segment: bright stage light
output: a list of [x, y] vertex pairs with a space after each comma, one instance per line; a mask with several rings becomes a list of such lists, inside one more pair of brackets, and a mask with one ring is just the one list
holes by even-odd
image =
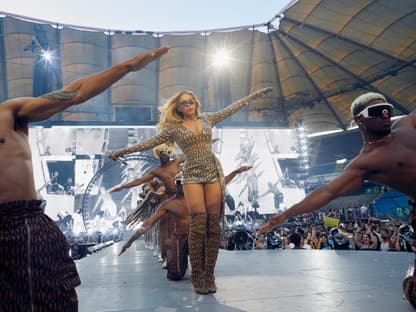
[[230, 57], [229, 52], [224, 49], [222, 49], [217, 51], [213, 58], [213, 65], [217, 67], [221, 67], [225, 66], [229, 63], [230, 59]]
[[347, 159], [345, 158], [341, 159], [336, 160], [336, 164], [343, 164], [347, 162]]
[[41, 56], [42, 58], [45, 62], [50, 63], [53, 59], [53, 53], [51, 51], [47, 50], [42, 50], [41, 52]]
[[64, 28], [64, 26], [60, 24], [51, 24], [51, 26], [52, 28], [60, 30]]

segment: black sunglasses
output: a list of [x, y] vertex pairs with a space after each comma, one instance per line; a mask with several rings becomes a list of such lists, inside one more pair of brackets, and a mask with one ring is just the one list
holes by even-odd
[[176, 106], [183, 108], [189, 105], [194, 105], [195, 103], [195, 101], [193, 100], [188, 100], [190, 101], [185, 101], [178, 103], [178, 105]]
[[361, 115], [366, 118], [377, 118], [381, 117], [386, 114], [388, 114], [391, 118], [393, 115], [393, 105], [388, 103], [380, 103], [368, 106], [358, 113], [357, 116]]

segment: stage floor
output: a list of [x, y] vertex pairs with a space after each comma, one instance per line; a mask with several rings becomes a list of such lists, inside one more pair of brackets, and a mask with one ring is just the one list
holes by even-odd
[[414, 255], [410, 253], [388, 253], [365, 251], [280, 250], [232, 251], [220, 250], [216, 269], [217, 293], [210, 295], [198, 295], [193, 292], [188, 270], [184, 280], [175, 282], [166, 279], [166, 270], [162, 270], [160, 264], [149, 249], [144, 249], [144, 240], [140, 240], [121, 256], [117, 256], [123, 242], [116, 243], [92, 255], [76, 261], [82, 284], [77, 288], [80, 312], [98, 312], [117, 311], [121, 312], [146, 311], [166, 312], [187, 311], [212, 312], [262, 311], [266, 312], [285, 311], [343, 311], [347, 312], [360, 311], [415, 311], [403, 298], [401, 284], [408, 267], [413, 261]]

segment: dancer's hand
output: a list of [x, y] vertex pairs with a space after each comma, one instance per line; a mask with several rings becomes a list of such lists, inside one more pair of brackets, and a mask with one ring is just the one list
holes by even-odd
[[110, 160], [117, 161], [119, 156], [120, 156], [118, 152], [116, 151], [107, 151], [108, 157]]
[[166, 46], [160, 48], [154, 49], [145, 53], [140, 54], [133, 58], [130, 62], [131, 70], [133, 71], [137, 71], [141, 69], [150, 63], [158, 59], [169, 51], [170, 48]]
[[263, 88], [256, 91], [250, 94], [246, 97], [240, 100], [243, 101], [246, 103], [248, 103], [253, 100], [260, 97], [264, 96], [269, 93], [272, 92], [273, 89], [270, 87], [266, 87], [268, 88]]
[[128, 165], [126, 160], [120, 156], [124, 155], [123, 154], [122, 152], [118, 151], [109, 151], [108, 154], [108, 158], [111, 160], [115, 161], [119, 161], [125, 165]]
[[258, 232], [259, 234], [264, 233], [270, 232], [271, 231], [276, 227], [281, 224], [283, 224], [287, 218], [287, 216], [283, 213], [275, 216], [274, 216], [260, 228]]
[[119, 254], [120, 257], [131, 245], [133, 243], [129, 240], [125, 245], [123, 245], [121, 252]]
[[124, 224], [129, 225], [133, 219], [133, 215], [131, 214], [129, 214], [126, 218], [124, 222]]
[[258, 90], [251, 94], [247, 100], [248, 101], [252, 99], [253, 99], [264, 96], [272, 92], [273, 88], [269, 87], [267, 87]]
[[118, 192], [122, 190], [124, 188], [121, 186], [117, 186], [109, 190], [109, 193]]
[[143, 226], [140, 226], [137, 230], [136, 232], [128, 241], [122, 248], [121, 253], [120, 251], [119, 256], [123, 253], [130, 247], [132, 243], [145, 233], [145, 230]]
[[239, 174], [243, 172], [247, 171], [253, 168], [253, 166], [247, 165], [245, 166], [240, 167], [238, 170], [237, 170]]
[[258, 90], [253, 94], [256, 96], [263, 96], [267, 94], [272, 92], [273, 88], [269, 87], [265, 87], [267, 88], [263, 88]]

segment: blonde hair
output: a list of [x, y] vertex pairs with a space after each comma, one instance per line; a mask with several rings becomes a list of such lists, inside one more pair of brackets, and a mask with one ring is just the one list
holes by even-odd
[[173, 149], [173, 144], [168, 143], [164, 143], [164, 144], [159, 145], [153, 148], [153, 152], [155, 156], [155, 157], [159, 158], [160, 156], [160, 152], [165, 151], [167, 151], [170, 157], [172, 155], [174, 150]]
[[179, 99], [182, 95], [187, 94], [191, 96], [196, 103], [196, 117], [200, 117], [200, 104], [199, 100], [193, 92], [185, 90], [179, 92], [169, 99], [166, 103], [159, 107], [159, 110], [161, 113], [159, 122], [156, 127], [160, 130], [168, 124], [180, 123], [183, 119], [183, 115], [177, 109]]
[[353, 116], [357, 116], [364, 108], [368, 106], [368, 104], [375, 100], [379, 100], [380, 99], [386, 102], [387, 102], [385, 96], [379, 93], [372, 92], [368, 92], [359, 96], [352, 102], [351, 107], [351, 112]]

